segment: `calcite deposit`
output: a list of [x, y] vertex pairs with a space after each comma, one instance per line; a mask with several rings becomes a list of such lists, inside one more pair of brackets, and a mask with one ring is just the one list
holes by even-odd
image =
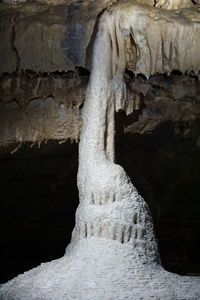
[[[56, 299], [89, 299], [104, 300], [119, 299], [199, 299], [200, 295], [200, 277], [182, 277], [165, 271], [161, 266], [152, 220], [148, 207], [131, 182], [123, 168], [115, 163], [114, 142], [115, 124], [114, 113], [125, 108], [128, 95], [124, 77], [124, 73], [127, 65], [131, 65], [135, 74], [143, 73], [147, 78], [156, 73], [171, 73], [175, 68], [183, 72], [193, 72], [196, 77], [200, 68], [199, 45], [200, 22], [191, 18], [194, 14], [189, 11], [168, 12], [155, 7], [150, 8], [139, 4], [134, 1], [127, 1], [115, 4], [104, 12], [100, 19], [93, 50], [92, 68], [82, 115], [83, 122], [79, 148], [79, 159], [78, 186], [80, 203], [76, 213], [76, 223], [71, 242], [63, 258], [42, 265], [10, 281], [0, 288], [0, 299], [29, 300], [38, 299], [45, 300]], [[145, 86], [144, 82], [142, 87], [136, 84], [135, 89], [140, 94], [147, 95], [152, 86]], [[171, 90], [175, 98], [186, 97], [187, 93], [175, 88]], [[174, 1], [160, 2], [164, 8], [178, 8], [169, 5]], [[149, 115], [153, 114], [153, 109], [150, 105]], [[185, 1], [184, 8], [188, 6], [189, 1]], [[167, 117], [171, 118], [170, 109]], [[129, 107], [128, 113], [132, 112]], [[160, 3], [156, 1], [155, 6]]]

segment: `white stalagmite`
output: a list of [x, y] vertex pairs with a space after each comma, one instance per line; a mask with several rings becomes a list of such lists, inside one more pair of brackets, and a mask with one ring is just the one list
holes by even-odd
[[182, 277], [165, 271], [161, 266], [151, 217], [147, 205], [137, 191], [121, 166], [114, 163], [114, 116], [115, 110], [123, 109], [126, 98], [126, 87], [123, 79], [123, 75], [130, 58], [125, 47], [126, 38], [131, 36], [136, 46], [136, 53], [135, 72], [144, 74], [148, 76], [157, 72], [169, 72], [175, 69], [197, 72], [200, 68], [200, 23], [191, 20], [186, 16], [190, 12], [179, 13], [169, 12], [136, 4], [132, 0], [124, 3], [115, 5], [105, 12], [100, 19], [94, 50], [92, 70], [83, 113], [83, 125], [79, 148], [79, 160], [78, 183], [80, 203], [76, 213], [76, 225], [72, 235], [72, 240], [63, 258], [42, 265], [15, 278], [2, 286], [0, 290], [0, 300], [103, 300], [164, 299], [200, 299], [200, 277]]

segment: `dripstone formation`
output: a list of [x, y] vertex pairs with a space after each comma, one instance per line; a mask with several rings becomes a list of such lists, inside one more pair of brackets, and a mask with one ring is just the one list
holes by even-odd
[[[114, 112], [126, 108], [127, 91], [124, 79], [124, 73], [127, 66], [132, 66], [132, 72], [144, 74], [148, 77], [156, 73], [169, 73], [174, 69], [178, 69], [183, 72], [192, 70], [197, 75], [200, 68], [199, 45], [200, 23], [192, 18], [196, 14], [189, 9], [182, 11], [170, 12], [154, 7], [150, 8], [132, 1], [125, 1], [114, 5], [104, 12], [100, 18], [93, 50], [92, 68], [82, 115], [82, 127], [79, 148], [78, 186], [80, 203], [76, 213], [76, 224], [72, 235], [72, 239], [63, 258], [42, 265], [13, 279], [0, 288], [0, 299], [28, 300], [73, 299], [81, 300], [102, 299], [108, 300], [115, 299], [200, 299], [200, 277], [182, 277], [165, 271], [161, 266], [152, 220], [148, 207], [131, 182], [123, 168], [115, 163], [114, 139], [115, 129]], [[172, 8], [173, 1], [155, 1], [155, 5], [164, 8]], [[189, 1], [184, 1], [179, 8], [188, 6]]]

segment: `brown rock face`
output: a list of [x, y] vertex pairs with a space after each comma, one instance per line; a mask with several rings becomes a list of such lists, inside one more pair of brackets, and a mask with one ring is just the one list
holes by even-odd
[[[94, 27], [98, 14], [113, 1], [3, 1], [7, 3], [0, 3], [0, 12], [1, 16], [0, 35], [1, 40], [0, 49], [1, 60], [0, 65], [0, 90], [1, 122], [0, 129], [1, 145], [6, 145], [12, 143], [29, 141], [35, 143], [51, 139], [58, 140], [78, 140], [80, 128], [80, 114], [79, 107], [83, 103], [85, 90], [87, 84], [89, 72], [75, 66], [85, 66], [88, 46], [92, 37]], [[92, 57], [88, 56], [87, 63]]]
[[14, 141], [20, 143], [25, 142], [40, 143], [49, 140], [65, 140], [69, 139], [78, 141], [81, 123], [80, 108], [83, 102], [85, 94], [85, 90], [87, 83], [87, 76], [79, 76], [78, 73], [73, 72], [63, 73], [57, 72], [49, 74], [45, 73], [23, 72], [20, 74], [5, 75], [1, 77], [0, 84], [0, 114], [2, 122], [0, 128], [1, 145], [8, 145]]
[[[43, 261], [55, 258], [54, 254], [48, 249], [59, 247], [58, 256], [62, 254], [66, 245], [66, 234], [69, 242], [73, 222], [72, 218], [78, 198], [76, 187], [77, 145], [71, 145], [70, 141], [78, 141], [81, 125], [81, 110], [84, 102], [85, 92], [90, 72], [92, 47], [100, 12], [116, 1], [107, 0], [99, 1], [54, 0], [22, 1], [3, 0], [0, 4], [0, 132], [1, 197], [3, 199], [1, 206], [1, 228], [5, 228], [3, 235], [3, 259], [6, 263], [3, 281]], [[125, 105], [126, 114], [122, 112], [116, 115], [116, 141], [117, 161], [122, 164], [151, 208], [155, 223], [163, 262], [167, 269], [181, 273], [200, 273], [199, 250], [200, 218], [199, 214], [200, 146], [200, 91], [199, 74], [185, 74], [175, 71], [170, 75], [164, 74], [157, 74], [147, 79], [142, 75], [135, 77], [131, 70], [135, 70], [135, 64], [138, 54], [133, 39], [126, 37], [126, 53], [129, 58], [125, 78], [128, 88], [128, 99]], [[199, 21], [198, 1], [176, 1], [176, 7], [169, 1], [141, 0], [137, 2], [166, 9], [185, 7], [182, 13], [185, 17], [189, 16], [194, 20]], [[20, 245], [17, 258], [13, 256], [13, 241]], [[57, 245], [52, 245], [52, 235], [48, 231], [50, 227]], [[35, 144], [41, 145], [41, 149], [29, 148]], [[59, 142], [68, 141], [61, 145], [49, 140], [54, 140]], [[28, 257], [28, 252], [32, 254], [32, 258]], [[11, 268], [15, 264], [15, 271]], [[10, 261], [12, 266], [7, 266]]]
[[[80, 116], [79, 107], [83, 103], [85, 90], [88, 78], [91, 62], [93, 42], [97, 27], [99, 14], [107, 7], [117, 1], [64, 1], [60, 0], [56, 1], [42, 0], [38, 1], [3, 1], [0, 5], [0, 34], [1, 38], [0, 51], [1, 58], [0, 67], [0, 83], [1, 117], [2, 121], [0, 127], [1, 145], [14, 142], [23, 142], [27, 141], [40, 142], [50, 139], [60, 140], [73, 139], [77, 140], [80, 128]], [[129, 99], [126, 104], [126, 110], [127, 114], [140, 109], [141, 100], [144, 96], [143, 104], [146, 108], [135, 123], [126, 128], [126, 132], [134, 132], [143, 133], [154, 130], [162, 122], [172, 120], [177, 123], [180, 119], [185, 123], [187, 118], [188, 124], [196, 119], [199, 111], [197, 107], [198, 87], [186, 76], [181, 83], [176, 81], [169, 85], [161, 79], [162, 84], [166, 87], [160, 87], [156, 78], [157, 94], [155, 94], [156, 88], [152, 88], [154, 78], [147, 82], [141, 82], [138, 78], [129, 85]], [[184, 16], [191, 19], [199, 20], [199, 12], [196, 8], [198, 1], [178, 1], [174, 7], [174, 1], [158, 1], [144, 0], [138, 2], [153, 6], [170, 9], [184, 6], [189, 9], [181, 11]], [[139, 58], [140, 54], [132, 37], [126, 37], [125, 41], [127, 58], [129, 70], [135, 70], [136, 63]], [[80, 67], [85, 68], [80, 77]], [[188, 101], [192, 97], [196, 97], [194, 102]], [[67, 119], [67, 122], [63, 122], [63, 118]], [[79, 70], [77, 75], [77, 65]], [[160, 110], [159, 114], [157, 106]]]
[[147, 134], [152, 132], [167, 122], [172, 122], [177, 125], [175, 130], [178, 135], [179, 131], [179, 127], [183, 126], [183, 133], [185, 138], [190, 136], [190, 127], [194, 122], [198, 120], [200, 112], [200, 99], [199, 95], [200, 89], [200, 85], [197, 77], [192, 77], [176, 72], [169, 76], [163, 75], [152, 76], [148, 81], [140, 76], [134, 80], [129, 82], [129, 101], [127, 105], [129, 105], [132, 100], [134, 110], [139, 111], [137, 115], [137, 120], [130, 124], [125, 128], [125, 132], [130, 133]]
[[110, 4], [116, 1], [103, 0], [105, 1], [65, 1], [61, 0], [55, 1], [8, 1], [8, 3], [16, 3], [17, 5], [10, 5], [6, 3], [0, 3], [1, 25], [1, 40], [4, 41], [0, 46], [0, 52], [3, 56], [0, 66], [0, 73], [8, 72], [9, 73], [22, 70], [31, 70], [37, 72], [43, 72], [66, 71], [74, 69], [75, 65], [85, 66], [86, 54], [86, 49], [90, 41], [96, 19], [99, 13]]
[[[84, 100], [86, 87], [88, 81], [89, 71], [77, 67], [76, 71], [66, 72], [43, 73], [27, 72], [21, 72], [20, 74], [4, 75], [0, 77], [0, 115], [2, 121], [0, 125], [0, 134], [1, 140], [0, 145], [6, 145], [16, 142], [27, 142], [40, 143], [49, 140], [65, 140], [69, 139], [78, 141], [81, 125], [81, 110]], [[148, 134], [156, 130], [165, 123], [172, 122], [175, 124], [175, 131], [178, 135], [180, 129], [184, 135], [184, 138], [190, 138], [190, 129], [194, 123], [198, 121], [200, 113], [200, 86], [197, 76], [192, 77], [175, 72], [171, 76], [163, 75], [158, 75], [152, 76], [148, 81], [145, 77], [141, 76], [135, 78], [132, 72], [128, 71], [125, 75], [128, 88], [128, 98], [125, 104], [125, 111], [128, 116], [126, 120], [134, 120], [128, 122], [124, 128], [124, 132], [135, 134]]]

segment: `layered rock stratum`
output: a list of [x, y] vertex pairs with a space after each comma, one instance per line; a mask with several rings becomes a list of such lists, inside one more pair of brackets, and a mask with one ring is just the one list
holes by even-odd
[[[114, 1], [4, 1], [0, 3], [1, 15], [1, 38], [0, 53], [1, 57], [0, 70], [0, 88], [1, 122], [0, 127], [1, 145], [26, 142], [41, 143], [49, 139], [60, 140], [78, 140], [80, 132], [81, 120], [81, 108], [85, 98], [85, 92], [91, 67], [91, 56], [98, 17], [105, 8], [110, 6]], [[199, 58], [198, 54], [199, 40], [198, 24], [199, 20], [199, 6], [198, 1], [138, 1], [144, 5], [145, 15], [141, 16], [141, 40], [136, 40], [127, 36], [125, 41], [128, 60], [127, 69], [137, 73], [151, 74], [164, 73], [170, 75], [169, 70], [173, 69], [189, 73], [182, 76], [178, 83], [173, 82], [173, 93], [169, 87], [168, 92], [159, 91], [153, 104], [160, 103], [158, 98], [163, 98], [162, 105], [167, 105], [165, 111], [171, 110], [172, 105], [177, 107], [177, 98], [184, 103], [178, 107], [188, 115], [182, 118], [180, 112], [174, 113], [174, 123], [177, 119], [188, 120], [188, 124], [198, 119], [198, 84], [191, 79], [199, 76], [198, 70]], [[150, 92], [151, 79], [142, 91], [134, 88], [129, 88], [129, 99], [126, 105], [129, 114], [143, 102], [139, 98], [149, 96]], [[150, 123], [159, 123], [160, 117], [154, 115]], [[172, 44], [176, 44], [174, 52], [170, 54]], [[145, 107], [152, 104], [148, 101], [144, 100]], [[142, 116], [140, 116], [140, 127], [146, 127], [142, 123]], [[135, 27], [135, 39], [137, 39], [137, 25]], [[184, 109], [186, 101], [190, 110]], [[144, 109], [143, 116], [150, 113]], [[130, 86], [136, 86], [133, 79]], [[141, 57], [145, 57], [145, 61], [141, 62]], [[179, 83], [182, 79], [186, 84]], [[167, 89], [166, 79], [164, 84]], [[148, 116], [143, 117], [149, 120]], [[41, 112], [45, 110], [46, 114]], [[192, 115], [189, 113], [192, 109]]]
[[[159, 76], [151, 77], [158, 73], [165, 73], [167, 78], [173, 70], [177, 69], [182, 72], [187, 72], [198, 80], [200, 66], [199, 53], [199, 13], [197, 3], [189, 1], [155, 1], [152, 8], [133, 1], [125, 1], [112, 5], [100, 18], [96, 39], [93, 47], [88, 47], [88, 54], [94, 48], [93, 59], [90, 63], [91, 67], [91, 73], [82, 115], [83, 123], [79, 149], [79, 162], [78, 183], [80, 202], [76, 215], [76, 224], [71, 243], [68, 247], [65, 256], [59, 260], [48, 263], [19, 276], [1, 287], [1, 299], [122, 299], [146, 299], [150, 297], [154, 299], [200, 299], [199, 278], [183, 277], [169, 273], [160, 266], [159, 256], [151, 218], [148, 208], [121, 166], [114, 164], [114, 135], [115, 129], [114, 112], [124, 109], [129, 113], [139, 107], [142, 96], [148, 95], [148, 90], [152, 90], [152, 85], [145, 82], [137, 85], [137, 80], [129, 83], [135, 91], [135, 97], [130, 105], [124, 77], [125, 68], [136, 74], [144, 74], [148, 80], [159, 80]], [[148, 119], [154, 111], [153, 105], [149, 105], [147, 113], [138, 119], [138, 124], [133, 124], [129, 129], [136, 130], [144, 126], [140, 126], [142, 118], [147, 120], [146, 126], [152, 131], [162, 119], [162, 109], [160, 121], [149, 124]], [[186, 97], [187, 92], [175, 87], [172, 91], [175, 98]], [[163, 116], [171, 119], [170, 111]], [[169, 12], [165, 9], [178, 9]], [[77, 277], [79, 281], [77, 286]]]

